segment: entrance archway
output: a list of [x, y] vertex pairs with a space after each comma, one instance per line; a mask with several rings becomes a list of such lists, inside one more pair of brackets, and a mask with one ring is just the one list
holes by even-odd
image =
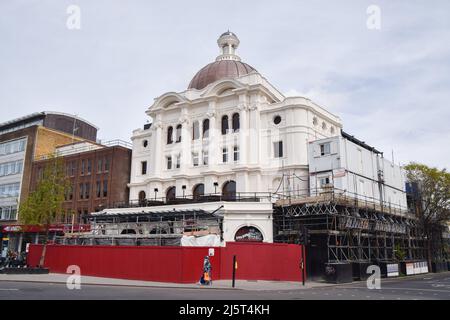
[[230, 200], [232, 201], [236, 199], [236, 182], [232, 180], [229, 180], [231, 181], [227, 181], [223, 186], [222, 191], [222, 196], [223, 200]]

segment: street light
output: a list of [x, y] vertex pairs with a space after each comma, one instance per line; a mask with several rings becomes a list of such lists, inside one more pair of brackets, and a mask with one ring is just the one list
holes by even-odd
[[158, 188], [154, 188], [155, 198], [155, 202], [157, 198]]
[[219, 184], [217, 183], [219, 182], [215, 182], [213, 183], [215, 190], [215, 195], [217, 192], [217, 188]]
[[185, 195], [186, 185], [182, 185], [183, 194], [183, 198], [185, 198]]

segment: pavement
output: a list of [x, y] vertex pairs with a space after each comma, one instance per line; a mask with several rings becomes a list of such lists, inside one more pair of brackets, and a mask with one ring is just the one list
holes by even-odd
[[[118, 286], [131, 287], [143, 287], [166, 288], [201, 289], [239, 290], [264, 291], [296, 290], [330, 286], [334, 285], [323, 282], [309, 281], [303, 286], [301, 282], [273, 281], [259, 281], [236, 280], [235, 285], [233, 289], [231, 280], [215, 280], [211, 286], [203, 286], [197, 283], [193, 284], [171, 283], [121, 279], [86, 276], [81, 276], [81, 284], [86, 285]], [[70, 275], [64, 274], [51, 273], [42, 275], [28, 274], [23, 275], [5, 274], [0, 274], [0, 281], [23, 282], [43, 283], [66, 284]]]
[[310, 283], [308, 287], [304, 288], [298, 283], [263, 281], [237, 281], [237, 289], [230, 288], [231, 281], [216, 281], [212, 287], [201, 286], [193, 284], [173, 284], [89, 277], [82, 277], [81, 288], [77, 290], [69, 290], [66, 285], [67, 275], [56, 274], [42, 275], [0, 275], [0, 300], [31, 300], [42, 299], [46, 300], [67, 299], [93, 300], [97, 299], [120, 300], [132, 299], [157, 300], [301, 300], [450, 300], [450, 272], [435, 274], [427, 274], [401, 278], [381, 279], [381, 289], [368, 289], [365, 282], [355, 282], [348, 284], [334, 285], [319, 283]]

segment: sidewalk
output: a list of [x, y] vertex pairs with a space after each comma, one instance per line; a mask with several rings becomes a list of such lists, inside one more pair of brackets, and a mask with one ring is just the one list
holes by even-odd
[[[221, 280], [213, 281], [213, 286], [202, 286], [198, 284], [189, 284], [169, 283], [119, 279], [85, 276], [81, 276], [81, 285], [117, 286], [138, 287], [168, 288], [191, 289], [204, 289], [209, 290], [213, 289], [230, 290], [268, 291], [273, 291], [294, 290], [332, 286], [332, 284], [317, 282], [307, 282], [304, 287], [301, 282], [261, 281], [256, 281], [236, 280], [236, 286], [232, 289], [231, 280]], [[69, 275], [51, 273], [43, 275], [20, 275], [0, 274], [0, 286], [2, 281], [25, 282], [47, 283], [66, 284]]]

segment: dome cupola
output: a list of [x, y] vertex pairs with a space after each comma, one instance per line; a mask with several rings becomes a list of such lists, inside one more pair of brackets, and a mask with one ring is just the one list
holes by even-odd
[[195, 89], [199, 90], [216, 81], [227, 78], [237, 78], [257, 70], [247, 64], [242, 62], [239, 56], [237, 56], [235, 52], [240, 43], [239, 39], [233, 32], [227, 31], [221, 35], [217, 41], [217, 43], [222, 53], [216, 58], [216, 61], [207, 65], [198, 72], [190, 82], [188, 89]]

